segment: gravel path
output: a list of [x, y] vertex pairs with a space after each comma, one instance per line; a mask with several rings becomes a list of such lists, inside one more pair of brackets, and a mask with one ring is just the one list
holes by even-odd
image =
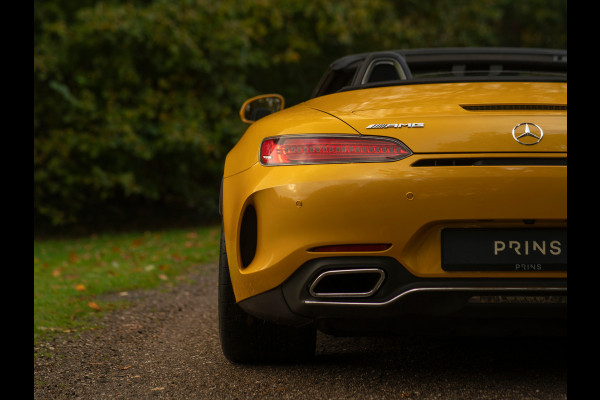
[[217, 265], [201, 265], [181, 283], [169, 289], [129, 293], [136, 301], [134, 307], [110, 313], [104, 320], [104, 329], [86, 332], [77, 337], [68, 334], [40, 347], [40, 351], [53, 353], [51, 357], [34, 357], [34, 399], [363, 399], [567, 399], [567, 339], [482, 339], [474, 340], [443, 338], [338, 338], [319, 334], [316, 360], [308, 365], [243, 366], [232, 364], [222, 356], [219, 345], [216, 302], [217, 290]]

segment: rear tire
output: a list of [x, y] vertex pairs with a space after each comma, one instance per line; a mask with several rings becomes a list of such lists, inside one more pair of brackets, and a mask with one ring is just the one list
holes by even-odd
[[218, 297], [219, 331], [222, 350], [228, 360], [238, 363], [270, 363], [277, 362], [290, 363], [307, 361], [314, 357], [316, 342], [316, 330], [311, 327], [295, 327], [275, 324], [249, 315], [238, 306], [236, 302], [230, 277], [223, 232], [222, 230], [220, 247]]

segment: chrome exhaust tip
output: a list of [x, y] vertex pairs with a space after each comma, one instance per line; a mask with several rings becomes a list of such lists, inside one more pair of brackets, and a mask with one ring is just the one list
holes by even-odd
[[330, 270], [320, 273], [312, 283], [309, 288], [310, 295], [316, 298], [344, 297], [347, 298], [362, 298], [371, 296], [376, 293], [381, 286], [385, 278], [385, 274], [384, 270], [377, 268], [358, 268], [354, 269], [342, 269]]

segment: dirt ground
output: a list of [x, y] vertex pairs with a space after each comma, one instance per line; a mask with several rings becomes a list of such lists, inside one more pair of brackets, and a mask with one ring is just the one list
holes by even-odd
[[317, 344], [317, 357], [310, 364], [246, 366], [232, 364], [223, 357], [219, 345], [216, 302], [217, 292], [217, 265], [209, 264], [200, 266], [178, 284], [166, 289], [129, 293], [129, 298], [134, 299], [134, 306], [110, 313], [103, 320], [103, 328], [78, 335], [67, 334], [41, 346], [34, 352], [51, 356], [34, 356], [34, 399], [358, 399], [567, 399], [567, 351], [566, 338], [525, 339], [519, 338], [470, 340], [446, 338], [337, 338], [319, 333]]

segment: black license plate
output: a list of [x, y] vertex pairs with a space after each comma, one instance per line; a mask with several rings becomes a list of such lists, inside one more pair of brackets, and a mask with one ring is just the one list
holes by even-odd
[[446, 271], [520, 271], [524, 272], [539, 271], [567, 271], [567, 229], [443, 229], [442, 234], [442, 269]]

